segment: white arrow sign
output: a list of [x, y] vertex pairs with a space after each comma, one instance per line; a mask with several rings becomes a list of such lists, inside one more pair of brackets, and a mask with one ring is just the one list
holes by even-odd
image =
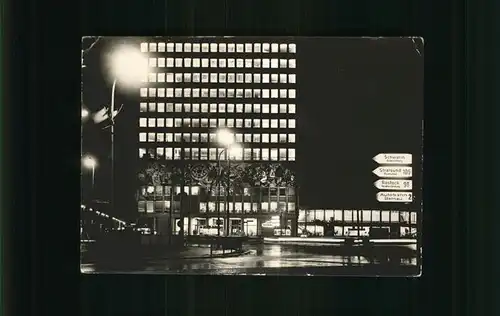
[[388, 166], [386, 167], [382, 166], [373, 170], [373, 173], [378, 176], [384, 178], [408, 178], [412, 177], [412, 167], [406, 167]]
[[407, 165], [412, 164], [412, 155], [410, 154], [386, 153], [381, 153], [372, 158], [374, 161], [380, 164], [402, 165]]
[[412, 202], [413, 200], [413, 195], [412, 193], [402, 192], [380, 192], [376, 194], [377, 201], [382, 202], [400, 202], [405, 203]]
[[374, 183], [375, 187], [381, 190], [412, 190], [412, 180], [401, 180], [393, 179], [395, 180], [383, 179], [379, 179]]

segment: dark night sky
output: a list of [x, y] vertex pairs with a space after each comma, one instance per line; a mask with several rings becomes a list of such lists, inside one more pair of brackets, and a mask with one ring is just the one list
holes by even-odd
[[[379, 39], [347, 38], [297, 38], [297, 165], [299, 183], [301, 187], [300, 205], [312, 208], [353, 209], [370, 209], [391, 208], [395, 205], [380, 205], [375, 198], [376, 190], [372, 184], [377, 178], [371, 171], [378, 166], [371, 158], [381, 152], [406, 152], [414, 154], [414, 188], [421, 187], [420, 165], [418, 158], [421, 154], [421, 127], [423, 116], [423, 57], [417, 52], [417, 48], [423, 53], [422, 45], [416, 39], [417, 45], [410, 39], [393, 38]], [[118, 94], [118, 103], [125, 103], [125, 109], [117, 119], [116, 138], [116, 192], [123, 192], [123, 197], [117, 198], [117, 207], [133, 216], [136, 211], [134, 202], [135, 182], [134, 162], [137, 156], [136, 141], [136, 129], [127, 126], [135, 126], [136, 113], [126, 107], [137, 107], [137, 99]], [[94, 111], [105, 104], [109, 104], [110, 84], [104, 81], [100, 58], [107, 45], [105, 40], [95, 46], [85, 59], [86, 68], [84, 72], [85, 96], [84, 100], [87, 107]], [[91, 124], [85, 124], [84, 151], [96, 155], [101, 163], [96, 173], [96, 194], [105, 198], [109, 182], [109, 165], [106, 158], [109, 153], [109, 131]], [[414, 189], [417, 201], [409, 206], [419, 209], [421, 194]], [[91, 180], [86, 176], [85, 190]]]

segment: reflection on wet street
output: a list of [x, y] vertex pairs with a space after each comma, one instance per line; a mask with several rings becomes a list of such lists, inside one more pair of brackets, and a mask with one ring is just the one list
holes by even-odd
[[370, 252], [364, 251], [360, 248], [352, 251], [356, 253], [345, 254], [339, 247], [325, 246], [266, 245], [253, 245], [245, 247], [247, 252], [244, 256], [225, 258], [183, 259], [157, 260], [150, 260], [133, 264], [108, 265], [83, 263], [81, 267], [83, 272], [112, 273], [195, 273], [218, 274], [251, 274], [268, 273], [284, 271], [294, 271], [307, 270], [316, 271], [315, 273], [328, 274], [328, 268], [337, 270], [341, 268], [375, 266], [408, 267], [416, 267], [417, 261], [416, 252], [403, 246], [396, 250], [386, 251], [379, 249]]

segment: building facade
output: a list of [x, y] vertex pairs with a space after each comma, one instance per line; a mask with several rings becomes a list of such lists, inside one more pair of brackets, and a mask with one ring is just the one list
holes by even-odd
[[[140, 44], [140, 49], [149, 59], [150, 72], [140, 89], [138, 125], [138, 150], [139, 160], [137, 201], [139, 216], [151, 219], [153, 228], [160, 234], [178, 233], [187, 235], [198, 234], [230, 234], [263, 235], [271, 225], [264, 225], [278, 216], [280, 227], [289, 227], [293, 235], [297, 233], [298, 207], [298, 193], [295, 176], [297, 111], [296, 44], [289, 38], [262, 40], [243, 38], [188, 38], [175, 40], [157, 38]], [[231, 149], [220, 143], [217, 136], [221, 130], [231, 133], [237, 146]]]

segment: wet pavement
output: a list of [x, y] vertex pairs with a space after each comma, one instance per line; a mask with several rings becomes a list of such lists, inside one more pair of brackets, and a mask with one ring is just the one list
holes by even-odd
[[330, 246], [267, 245], [251, 245], [245, 247], [246, 254], [238, 257], [222, 258], [192, 258], [150, 259], [135, 263], [119, 264], [85, 263], [81, 264], [81, 271], [85, 273], [129, 273], [152, 274], [212, 274], [221, 275], [270, 274], [281, 275], [285, 274], [302, 275], [367, 275], [413, 275], [418, 274], [416, 252], [403, 247], [395, 250], [366, 252], [360, 248], [348, 254]]

